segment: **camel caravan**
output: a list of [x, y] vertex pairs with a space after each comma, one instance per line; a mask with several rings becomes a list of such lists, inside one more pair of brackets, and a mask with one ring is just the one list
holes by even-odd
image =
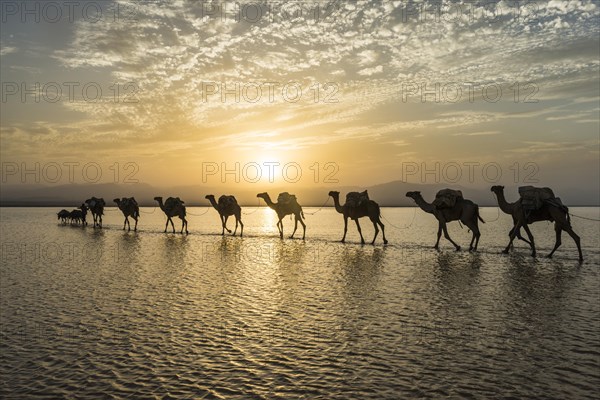
[[[583, 261], [579, 236], [572, 229], [568, 209], [550, 188], [539, 188], [531, 186], [519, 187], [519, 199], [513, 203], [508, 203], [504, 196], [504, 186], [492, 186], [491, 191], [496, 195], [499, 209], [513, 218], [513, 226], [508, 233], [509, 241], [503, 253], [508, 253], [515, 238], [525, 242], [531, 247], [532, 257], [536, 257], [536, 251], [534, 238], [529, 228], [529, 224], [541, 221], [553, 222], [556, 235], [555, 244], [548, 257], [552, 257], [560, 245], [562, 231], [567, 232], [573, 239], [578, 249], [579, 261]], [[408, 191], [406, 197], [412, 198], [418, 207], [425, 212], [434, 216], [438, 222], [437, 238], [433, 248], [438, 249], [442, 233], [458, 252], [462, 247], [450, 238], [447, 228], [447, 223], [457, 221], [467, 227], [472, 234], [469, 251], [477, 251], [480, 238], [479, 222], [486, 223], [479, 214], [479, 205], [465, 198], [460, 190], [444, 189], [437, 192], [434, 200], [430, 203], [425, 200], [419, 191]], [[354, 221], [361, 239], [361, 244], [365, 244], [359, 219], [367, 216], [373, 225], [375, 231], [371, 244], [374, 244], [381, 230], [383, 243], [387, 244], [384, 225], [381, 221], [381, 212], [378, 203], [370, 199], [367, 191], [347, 193], [344, 205], [340, 204], [340, 192], [330, 191], [328, 195], [333, 199], [335, 210], [343, 216], [344, 224], [343, 236], [340, 242], [345, 243], [349, 219]], [[289, 215], [294, 217], [294, 228], [290, 238], [294, 238], [299, 223], [303, 228], [302, 239], [305, 239], [306, 229], [304, 212], [295, 195], [287, 192], [280, 193], [275, 204], [267, 192], [262, 192], [256, 196], [264, 201], [267, 206], [275, 211], [278, 218], [277, 227], [280, 238], [283, 239], [283, 219]], [[227, 232], [235, 236], [239, 225], [241, 238], [245, 226], [241, 220], [242, 210], [235, 197], [231, 195], [221, 195], [217, 201], [213, 194], [204, 196], [219, 215], [223, 236]], [[102, 218], [106, 204], [103, 198], [92, 197], [72, 211], [62, 210], [57, 213], [58, 220], [64, 224], [87, 226], [86, 218], [88, 210], [93, 215], [93, 228], [102, 228]], [[189, 234], [185, 202], [178, 197], [169, 197], [164, 202], [162, 197], [153, 198], [167, 218], [164, 231], [166, 233], [170, 223], [173, 234], [176, 230], [172, 218], [177, 216], [181, 221], [181, 233]], [[140, 214], [139, 206], [134, 197], [113, 200], [124, 217], [123, 229], [131, 230], [129, 218], [135, 220], [134, 231], [136, 231]], [[227, 221], [232, 215], [235, 219], [235, 227], [233, 232], [227, 226]], [[528, 240], [521, 235], [521, 228], [525, 230]]]

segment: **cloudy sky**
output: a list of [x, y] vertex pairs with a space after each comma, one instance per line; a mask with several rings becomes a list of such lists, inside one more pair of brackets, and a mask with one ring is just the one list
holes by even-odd
[[[123, 175], [125, 163], [135, 163], [135, 179], [157, 186], [201, 184], [203, 167], [255, 163], [297, 163], [304, 176], [297, 184], [323, 183], [329, 173], [343, 185], [370, 185], [404, 178], [410, 182], [458, 181], [462, 185], [489, 186], [491, 179], [503, 184], [534, 183], [564, 190], [581, 185], [598, 189], [599, 173], [600, 12], [598, 2], [565, 0], [541, 2], [508, 1], [462, 2], [362, 0], [358, 1], [256, 2], [171, 1], [81, 1], [75, 6], [67, 2], [2, 2], [1, 36], [2, 111], [1, 116], [1, 154], [3, 163], [96, 163], [102, 167], [103, 181], [114, 179], [110, 167], [117, 163]], [[256, 174], [251, 167], [241, 171], [241, 183]], [[423, 169], [435, 170], [439, 164], [439, 174], [421, 175]], [[280, 167], [275, 167], [275, 179], [281, 181]], [[216, 176], [206, 176], [208, 183], [216, 183]], [[503, 175], [495, 179], [498, 167]]]

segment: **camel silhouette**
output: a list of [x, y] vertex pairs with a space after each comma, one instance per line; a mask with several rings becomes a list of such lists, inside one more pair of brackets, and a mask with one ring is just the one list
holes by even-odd
[[580, 242], [580, 238], [573, 230], [571, 226], [569, 213], [567, 207], [559, 207], [555, 205], [544, 202], [541, 208], [526, 213], [522, 205], [522, 198], [513, 203], [508, 203], [504, 194], [504, 186], [496, 185], [491, 187], [491, 191], [496, 194], [499, 206], [502, 211], [512, 216], [514, 225], [509, 234], [509, 243], [503, 252], [507, 254], [515, 238], [520, 236], [519, 230], [522, 226], [528, 236], [533, 258], [536, 256], [536, 251], [534, 238], [527, 224], [529, 224], [540, 221], [547, 221], [554, 222], [554, 227], [556, 235], [555, 244], [552, 250], [548, 255], [548, 259], [552, 257], [554, 253], [562, 243], [561, 236], [563, 230], [567, 232], [573, 239], [577, 247], [579, 256], [579, 262], [583, 262], [583, 257]]
[[138, 231], [137, 230], [138, 219], [140, 215], [139, 212], [139, 207], [137, 203], [133, 197], [129, 198], [122, 197], [122, 199], [116, 198], [113, 200], [117, 205], [122, 212], [125, 218], [123, 228], [124, 231], [126, 224], [129, 232], [131, 230], [130, 227], [129, 217], [131, 216], [135, 221], [134, 231]]
[[63, 209], [57, 213], [57, 219], [61, 221], [63, 224], [63, 225], [67, 223], [67, 219], [69, 218], [69, 211]]
[[328, 195], [333, 198], [336, 211], [344, 216], [344, 234], [341, 242], [344, 244], [347, 232], [348, 218], [349, 218], [355, 221], [361, 240], [361, 244], [365, 244], [365, 242], [359, 222], [359, 218], [365, 217], [369, 217], [375, 229], [375, 233], [371, 244], [374, 244], [379, 232], [378, 224], [381, 228], [384, 244], [388, 244], [388, 242], [385, 236], [385, 227], [380, 218], [380, 207], [375, 201], [371, 200], [366, 201], [357, 206], [351, 206], [346, 204], [343, 206], [340, 205], [339, 198], [340, 192], [336, 191], [330, 191]]
[[182, 225], [181, 232], [182, 234], [185, 226], [185, 234], [189, 234], [187, 227], [186, 212], [186, 208], [183, 201], [178, 198], [169, 197], [164, 205], [162, 197], [155, 197], [154, 200], [158, 202], [160, 209], [164, 212], [167, 217], [167, 220], [164, 231], [166, 234], [169, 221], [172, 227], [173, 233], [175, 233], [175, 228], [172, 219], [173, 216], [178, 216], [182, 221]]
[[445, 238], [455, 246], [456, 252], [462, 248], [450, 238], [447, 229], [447, 223], [453, 221], [460, 221], [472, 231], [472, 239], [469, 246], [469, 251], [476, 251], [480, 237], [480, 231], [478, 227], [478, 221], [485, 222], [479, 215], [478, 205], [471, 201], [466, 199], [458, 198], [454, 206], [450, 208], [446, 208], [438, 209], [432, 204], [425, 201], [419, 191], [406, 192], [406, 197], [412, 198], [421, 209], [426, 212], [434, 215], [438, 222], [437, 240], [434, 248], [438, 249], [442, 231]]
[[87, 211], [88, 210], [85, 204], [82, 204], [79, 208], [75, 209], [70, 212], [63, 210], [60, 212], [64, 215], [63, 211], [67, 212], [66, 218], [65, 216], [64, 220], [65, 225], [68, 219], [71, 225], [77, 225], [81, 224], [83, 226], [87, 225], [86, 219]]
[[89, 209], [92, 213], [94, 222], [92, 227], [97, 227], [102, 228], [102, 217], [104, 208], [106, 204], [103, 198], [92, 197], [92, 198], [85, 200], [85, 204]]
[[257, 194], [257, 197], [264, 200], [268, 207], [276, 211], [279, 219], [277, 223], [277, 227], [279, 231], [281, 240], [283, 237], [283, 226], [282, 219], [288, 215], [293, 214], [295, 218], [295, 223], [294, 230], [290, 237], [293, 238], [298, 226], [299, 221], [303, 228], [303, 235], [302, 239], [305, 239], [306, 224], [303, 222], [304, 216], [302, 208], [298, 203], [294, 195], [289, 202], [281, 203], [273, 203], [267, 192]]
[[236, 223], [235, 228], [233, 234], [235, 236], [239, 223], [240, 227], [240, 237], [243, 236], [243, 230], [244, 226], [241, 220], [241, 208], [238, 204], [234, 196], [229, 196], [223, 195], [219, 197], [218, 204], [215, 200], [215, 196], [211, 194], [204, 197], [209, 200], [212, 206], [216, 209], [219, 214], [221, 220], [222, 226], [222, 234], [223, 236], [226, 229], [228, 233], [231, 233], [231, 230], [227, 228], [226, 224], [229, 216], [235, 216]]

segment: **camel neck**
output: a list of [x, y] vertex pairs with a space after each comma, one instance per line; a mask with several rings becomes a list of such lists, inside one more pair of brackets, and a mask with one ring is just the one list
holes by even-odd
[[428, 203], [424, 200], [422, 196], [417, 196], [415, 199], [416, 204], [424, 211], [428, 213], [433, 213], [433, 208], [434, 208], [432, 204]]
[[275, 209], [276, 205], [277, 204], [274, 204], [270, 198], [270, 197], [267, 193], [267, 195], [263, 197], [263, 199], [269, 208]]
[[340, 203], [339, 200], [339, 196], [332, 196], [334, 201], [334, 205], [337, 212], [339, 213], [343, 213], [343, 208]]
[[500, 191], [500, 192], [496, 194], [498, 202], [498, 204], [501, 210], [506, 213], [511, 214], [513, 209], [514, 203], [509, 203], [507, 202], [503, 191]]
[[219, 208], [217, 202], [216, 202], [214, 197], [209, 197], [209, 200], [212, 206], [217, 210], [219, 210]]

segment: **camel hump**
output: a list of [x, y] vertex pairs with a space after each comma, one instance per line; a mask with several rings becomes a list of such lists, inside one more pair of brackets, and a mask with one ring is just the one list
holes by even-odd
[[450, 189], [446, 188], [441, 190], [437, 192], [436, 197], [432, 204], [438, 209], [443, 208], [451, 208], [455, 206], [456, 202], [460, 199], [464, 199], [461, 191], [459, 190]]
[[170, 197], [168, 198], [167, 198], [164, 204], [165, 208], [168, 209], [174, 209], [174, 208], [179, 206], [183, 206], [184, 202], [178, 197], [172, 198], [174, 197]]
[[232, 195], [221, 195], [218, 200], [218, 204], [222, 206], [231, 206], [229, 205], [237, 204], [237, 202], [236, 198]]
[[351, 192], [347, 193], [346, 197], [346, 201], [345, 205], [347, 206], [354, 207], [360, 206], [369, 201], [370, 200], [368, 194], [367, 190], [366, 190], [362, 192]]
[[556, 197], [551, 189], [547, 187], [540, 188], [532, 186], [522, 186], [518, 188], [519, 194], [521, 198], [521, 203], [524, 209], [529, 210], [536, 210], [541, 208], [545, 203], [549, 203], [556, 206], [560, 208], [565, 207], [560, 200], [556, 201]]
[[277, 203], [280, 204], [285, 204], [295, 202], [297, 202], [297, 198], [294, 194], [290, 194], [287, 192], [283, 192], [278, 195]]
[[128, 197], [130, 198], [124, 197], [121, 200], [122, 204], [123, 202], [125, 206], [134, 206], [134, 207], [138, 206], [138, 204], [134, 197]]

